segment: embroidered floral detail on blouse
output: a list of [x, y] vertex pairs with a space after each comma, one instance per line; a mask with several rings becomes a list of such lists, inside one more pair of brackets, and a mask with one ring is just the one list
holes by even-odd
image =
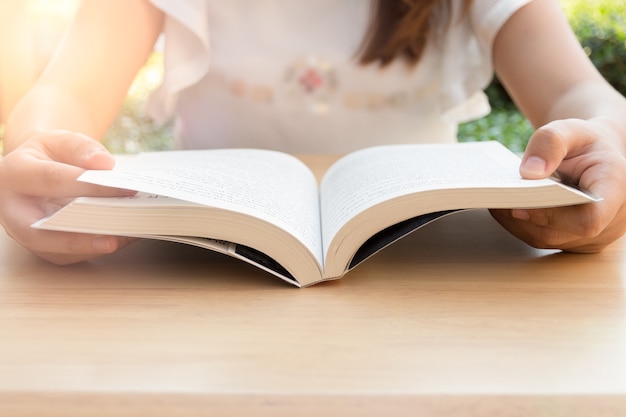
[[328, 60], [312, 55], [294, 60], [286, 69], [284, 80], [289, 100], [296, 104], [306, 105], [311, 111], [323, 113], [329, 110], [330, 102], [333, 95], [336, 91], [338, 86], [336, 74], [332, 63]]
[[324, 80], [320, 74], [314, 69], [310, 68], [303, 74], [297, 79], [307, 93], [313, 93], [317, 88], [322, 88], [324, 84]]
[[359, 111], [404, 111], [429, 101], [438, 91], [439, 85], [435, 79], [425, 87], [399, 89], [384, 91], [377, 91], [376, 86], [365, 86], [361, 89], [346, 88], [345, 84], [341, 85], [337, 72], [330, 61], [313, 56], [297, 59], [287, 66], [281, 79], [274, 85], [256, 82], [252, 79], [246, 79], [239, 77], [231, 77], [219, 71], [212, 70], [211, 75], [212, 83], [218, 88], [226, 91], [235, 97], [253, 103], [307, 110], [314, 113], [323, 114], [336, 109]]

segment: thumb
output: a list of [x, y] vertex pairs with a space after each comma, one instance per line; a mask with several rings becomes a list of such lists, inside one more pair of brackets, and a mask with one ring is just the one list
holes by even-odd
[[576, 119], [554, 121], [537, 129], [530, 139], [520, 165], [520, 173], [523, 178], [532, 179], [545, 178], [553, 174], [565, 159], [572, 156], [580, 150], [585, 148], [589, 141], [589, 136], [583, 133], [586, 129], [584, 121]]
[[103, 144], [92, 138], [83, 134], [73, 132], [58, 130], [59, 131], [48, 132], [44, 137], [41, 144], [45, 149], [46, 152], [53, 160], [85, 169], [102, 170], [112, 169], [115, 164], [115, 159], [106, 148]]

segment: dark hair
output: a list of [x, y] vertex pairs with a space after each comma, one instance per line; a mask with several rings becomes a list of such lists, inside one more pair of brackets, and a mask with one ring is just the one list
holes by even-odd
[[[446, 30], [450, 23], [450, 19], [452, 4], [452, 0], [373, 0], [369, 26], [357, 53], [361, 64], [379, 63], [381, 66], [385, 66], [397, 58], [403, 58], [410, 64], [415, 65], [419, 60], [430, 36], [437, 35]], [[464, 0], [465, 13], [473, 0]]]

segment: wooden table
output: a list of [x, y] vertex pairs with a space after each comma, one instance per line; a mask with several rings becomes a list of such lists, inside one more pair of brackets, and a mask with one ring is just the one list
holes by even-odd
[[[56, 267], [39, 260], [0, 232], [0, 416], [293, 416], [626, 416], [626, 238], [599, 254], [577, 255], [531, 249], [507, 234], [483, 210], [456, 214], [414, 233], [366, 262], [340, 280], [299, 290], [253, 267], [224, 256], [171, 243], [142, 241], [111, 257], [69, 267]], [[321, 171], [328, 159], [310, 159]]]

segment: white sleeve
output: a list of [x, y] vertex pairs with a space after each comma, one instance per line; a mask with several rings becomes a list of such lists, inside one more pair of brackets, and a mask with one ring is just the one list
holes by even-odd
[[483, 91], [493, 79], [494, 71], [492, 54], [493, 44], [499, 30], [512, 15], [532, 0], [474, 0], [466, 18], [460, 19], [462, 11], [462, 2], [454, 2], [455, 8], [452, 18], [451, 25], [442, 45], [442, 88], [440, 98], [440, 105], [444, 112], [444, 116], [458, 122], [462, 122], [477, 113], [476, 108], [480, 108], [479, 113], [487, 114], [490, 109]]
[[202, 0], [150, 0], [154, 5], [165, 13], [164, 33], [165, 39], [164, 64], [165, 69], [163, 82], [150, 98], [147, 109], [148, 113], [158, 121], [166, 121], [172, 114], [176, 105], [178, 94], [184, 89], [196, 83], [205, 76], [209, 69], [210, 59], [209, 25], [208, 20], [207, 3]]

